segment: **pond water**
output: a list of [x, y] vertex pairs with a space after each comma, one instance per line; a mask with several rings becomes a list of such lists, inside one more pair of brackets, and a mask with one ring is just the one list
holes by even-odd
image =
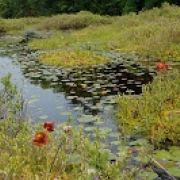
[[39, 62], [36, 57], [37, 53], [27, 54], [20, 51], [19, 55], [15, 53], [7, 56], [0, 56], [0, 78], [10, 73], [12, 74], [12, 83], [16, 84], [24, 102], [24, 114], [27, 120], [34, 123], [50, 121], [55, 122], [56, 126], [59, 123], [67, 122], [70, 116], [72, 119], [72, 125], [83, 125], [85, 128], [85, 133], [91, 135], [92, 140], [94, 137], [94, 133], [97, 128], [102, 136], [107, 140], [108, 147], [113, 153], [117, 152], [118, 145], [120, 144], [121, 135], [118, 129], [118, 125], [115, 118], [117, 101], [117, 95], [130, 93], [133, 97], [139, 95], [142, 91], [142, 85], [152, 81], [155, 72], [149, 69], [145, 66], [140, 65], [136, 62], [131, 60], [132, 59], [124, 58], [118, 54], [110, 53], [104, 54], [112, 60], [107, 64], [103, 64], [85, 69], [77, 67], [74, 67], [70, 69], [60, 67], [56, 67], [44, 65]]
[[[12, 74], [12, 82], [17, 84], [18, 89], [21, 94], [25, 104], [24, 113], [28, 120], [34, 122], [42, 122], [51, 121], [56, 123], [56, 124], [69, 121], [68, 120], [70, 116], [72, 119], [72, 125], [83, 125], [85, 128], [85, 132], [93, 136], [93, 132], [98, 128], [101, 134], [105, 136], [111, 148], [110, 149], [115, 153], [117, 144], [116, 138], [121, 138], [115, 118], [116, 111], [117, 95], [125, 94], [129, 93], [134, 96], [139, 95], [142, 90], [142, 85], [152, 81], [155, 72], [149, 69], [145, 66], [139, 64], [133, 60], [116, 53], [112, 52], [105, 53], [104, 56], [108, 57], [111, 61], [106, 64], [95, 65], [86, 69], [79, 67], [68, 68], [48, 66], [40, 63], [37, 59], [38, 52], [29, 51], [30, 53], [24, 52], [20, 50], [18, 53], [14, 52], [10, 55], [0, 57], [0, 78], [10, 73]], [[113, 140], [114, 142], [116, 145], [113, 145]]]
[[[4, 76], [9, 72], [12, 74], [12, 82], [17, 84], [19, 92], [21, 92], [25, 103], [25, 113], [31, 119], [35, 122], [39, 122], [52, 121], [57, 123], [60, 122], [66, 122], [71, 115], [73, 122], [73, 124], [80, 124], [77, 120], [78, 118], [82, 118], [84, 113], [86, 114], [88, 119], [92, 113], [84, 111], [84, 107], [81, 104], [73, 103], [71, 99], [69, 99], [64, 92], [59, 91], [55, 91], [55, 89], [50, 87], [46, 85], [46, 82], [42, 83], [35, 83], [31, 78], [26, 78], [22, 71], [21, 67], [22, 65], [18, 61], [8, 57], [0, 57], [0, 78]], [[115, 110], [108, 105], [109, 108], [102, 112], [96, 113], [95, 117], [99, 120], [92, 124], [88, 122], [88, 125], [95, 125], [103, 127], [108, 127], [112, 129], [112, 131], [117, 131], [117, 127], [114, 120]]]

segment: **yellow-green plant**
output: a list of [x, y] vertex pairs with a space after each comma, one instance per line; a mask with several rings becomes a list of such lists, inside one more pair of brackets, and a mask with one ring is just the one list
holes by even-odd
[[95, 135], [95, 141], [91, 142], [89, 137], [85, 135], [84, 128], [79, 126], [73, 127], [66, 123], [58, 124], [54, 129], [54, 123], [51, 122], [41, 123], [33, 125], [24, 120], [21, 116], [17, 116], [20, 111], [19, 100], [19, 96], [15, 86], [11, 82], [11, 76], [9, 73], [7, 76], [3, 77], [1, 81], [4, 86], [0, 93], [0, 108], [1, 112], [0, 131], [0, 150], [1, 148], [0, 157], [0, 179], [14, 179], [18, 180], [22, 179], [26, 180], [31, 179], [73, 179], [92, 179], [93, 177], [100, 176], [104, 179], [112, 178], [113, 179], [122, 179], [121, 173], [119, 173], [119, 169], [122, 164], [117, 160], [117, 164], [111, 164], [109, 161], [109, 152], [101, 150], [106, 146], [101, 142], [101, 138], [98, 129]]
[[34, 39], [28, 43], [29, 46], [37, 49], [48, 50], [63, 49], [65, 48], [67, 43], [71, 46], [74, 47], [84, 47], [88, 49], [97, 50], [102, 50], [106, 49], [106, 50], [111, 48], [112, 41], [117, 38], [117, 34], [119, 30], [115, 27], [110, 25], [101, 25], [99, 26], [91, 26], [80, 30], [72, 31], [54, 31], [50, 37], [51, 38], [43, 39]]
[[180, 99], [179, 101], [180, 93], [180, 87], [179, 72], [175, 70], [172, 72], [168, 72], [163, 70], [157, 73], [159, 74], [154, 78], [153, 84], [144, 85], [142, 89], [142, 95], [136, 96], [129, 96], [123, 95], [118, 97], [119, 103], [119, 110], [117, 114], [117, 120], [120, 124], [119, 126], [122, 131], [129, 135], [134, 136], [139, 135], [145, 137], [156, 145], [160, 146], [159, 145], [169, 141], [176, 146], [180, 141], [180, 129], [178, 128], [180, 124], [179, 118], [180, 116]]
[[48, 18], [38, 26], [38, 29], [55, 30], [66, 30], [73, 29], [75, 30], [83, 28], [90, 26], [97, 26], [103, 24], [111, 24], [113, 19], [114, 18], [107, 17], [105, 16], [95, 15], [90, 12], [84, 11], [80, 11], [79, 13], [75, 14], [68, 14], [56, 15], [49, 18]]
[[67, 67], [80, 66], [87, 66], [100, 64], [104, 63], [108, 61], [108, 59], [95, 54], [89, 51], [81, 50], [76, 49], [76, 50], [63, 51], [55, 52], [48, 53], [40, 55], [40, 60], [42, 63], [57, 66], [63, 66]]
[[[47, 29], [54, 30], [61, 29], [70, 29], [74, 27], [76, 30], [64, 32], [65, 31], [56, 32], [48, 39], [42, 39], [34, 40], [28, 44], [31, 46], [40, 49], [53, 49], [64, 48], [67, 41], [74, 46], [82, 46], [87, 45], [92, 43], [92, 42], [97, 44], [93, 47], [93, 50], [113, 50], [123, 52], [128, 52], [135, 51], [144, 56], [151, 57], [155, 57], [165, 61], [169, 60], [174, 61], [180, 60], [180, 45], [179, 47], [180, 39], [180, 25], [179, 20], [180, 8], [177, 6], [171, 6], [165, 3], [160, 9], [156, 8], [143, 12], [141, 12], [137, 15], [132, 13], [124, 16], [110, 17], [98, 16], [96, 21], [96, 15], [83, 13], [82, 12], [76, 15], [64, 15], [52, 17], [46, 20], [51, 22], [44, 24], [50, 28], [43, 27], [45, 26], [41, 24], [41, 29]], [[92, 21], [88, 20], [86, 25], [82, 25], [84, 19], [91, 19]], [[110, 22], [103, 22], [103, 19], [108, 20], [108, 18]], [[67, 17], [70, 18], [68, 21], [65, 20]], [[94, 25], [98, 21], [98, 26]], [[81, 23], [78, 23], [80, 19], [81, 19]], [[77, 26], [81, 29], [75, 28]], [[43, 23], [46, 21], [45, 19]], [[69, 22], [73, 21], [73, 23]]]
[[3, 19], [1, 17], [0, 20], [0, 36], [2, 32], [3, 34], [5, 31], [5, 27], [4, 26], [5, 24]]
[[[19, 95], [14, 84], [11, 83], [11, 75], [9, 74], [1, 79], [1, 83], [5, 86], [0, 92], [0, 104], [1, 116], [3, 111], [3, 105], [7, 105], [7, 111], [4, 112], [4, 118], [1, 117], [0, 126], [0, 150], [1, 148], [0, 157], [0, 179], [24, 180], [35, 179], [46, 180], [53, 179], [65, 179], [63, 180], [73, 179], [77, 180], [82, 179], [92, 180], [94, 178], [100, 178], [103, 180], [113, 179], [120, 180], [130, 180], [135, 178], [139, 173], [141, 168], [139, 167], [134, 168], [130, 171], [121, 171], [128, 163], [127, 159], [131, 158], [133, 151], [130, 147], [124, 146], [120, 139], [119, 135], [114, 134], [115, 144], [121, 145], [117, 151], [117, 157], [109, 150], [110, 144], [105, 139], [107, 138], [107, 134], [102, 132], [98, 127], [94, 128], [94, 132], [88, 135], [83, 126], [72, 126], [71, 122], [73, 121], [69, 118], [68, 122], [60, 123], [55, 123], [50, 121], [43, 123], [30, 123], [21, 116], [16, 116], [20, 110], [19, 102]], [[89, 136], [93, 135], [93, 141]], [[115, 162], [110, 162], [112, 158]]]
[[30, 18], [9, 19], [3, 19], [4, 22], [0, 26], [2, 26], [4, 29], [6, 33], [11, 34], [17, 34], [22, 31], [28, 29], [32, 29], [37, 26], [41, 23], [42, 23], [44, 19], [43, 17], [34, 18], [32, 17], [33, 18], [28, 17]]

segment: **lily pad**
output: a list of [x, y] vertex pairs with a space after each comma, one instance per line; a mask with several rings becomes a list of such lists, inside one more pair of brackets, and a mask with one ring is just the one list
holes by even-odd
[[29, 99], [28, 104], [32, 104], [40, 100], [38, 99], [33, 99], [31, 100], [30, 101]]
[[83, 123], [90, 123], [95, 122], [99, 120], [99, 117], [98, 116], [88, 115], [83, 115], [78, 119], [77, 120], [78, 122]]
[[38, 73], [30, 73], [30, 77], [33, 78], [40, 78], [42, 75]]
[[164, 150], [159, 150], [155, 151], [155, 153], [154, 158], [159, 159], [167, 160], [171, 160], [172, 158], [172, 156], [168, 151]]
[[79, 111], [83, 110], [83, 107], [75, 107], [74, 109], [75, 111]]
[[100, 129], [99, 127], [100, 134], [107, 134], [111, 132], [113, 130], [111, 128], [105, 127], [101, 127]]
[[104, 109], [106, 111], [110, 111], [114, 110], [114, 106], [108, 105], [109, 106], [105, 106]]
[[100, 125], [104, 124], [104, 122], [100, 120], [96, 121], [98, 122], [95, 122], [96, 125]]
[[120, 145], [122, 143], [119, 141], [112, 141], [111, 144], [114, 145]]
[[70, 112], [62, 112], [61, 115], [67, 116], [71, 116], [73, 114]]
[[176, 162], [180, 161], [180, 148], [174, 146], [172, 147], [171, 147], [169, 151], [165, 150], [156, 150], [155, 153], [154, 157], [158, 159], [164, 159], [174, 161], [178, 161]]
[[172, 146], [172, 148], [171, 146], [169, 151], [172, 156], [174, 161], [180, 161], [180, 147], [174, 146]]
[[180, 168], [178, 167], [172, 167], [167, 169], [170, 174], [174, 176], [180, 177]]
[[108, 160], [110, 161], [114, 161], [118, 158], [117, 157], [114, 153], [109, 153], [109, 157]]
[[96, 129], [96, 127], [87, 127], [86, 126], [85, 131], [95, 131]]
[[153, 180], [157, 178], [157, 174], [153, 172], [143, 171], [145, 172], [141, 172], [138, 176], [138, 179], [144, 178], [143, 179]]
[[44, 116], [39, 116], [39, 118], [43, 120], [43, 119], [47, 119], [49, 117], [46, 115], [42, 115]]
[[141, 146], [145, 147], [149, 145], [149, 143], [144, 139], [139, 139], [135, 141], [132, 141], [128, 144], [131, 146]]
[[109, 134], [110, 137], [119, 138], [120, 137], [120, 133], [117, 133], [113, 132]]
[[100, 109], [96, 106], [92, 106], [89, 108], [93, 111]]
[[60, 109], [64, 108], [62, 107], [64, 106], [58, 106], [55, 108]]

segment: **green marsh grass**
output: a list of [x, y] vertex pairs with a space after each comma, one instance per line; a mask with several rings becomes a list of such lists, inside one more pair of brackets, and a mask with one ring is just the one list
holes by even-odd
[[[1, 82], [4, 86], [0, 93], [1, 107], [1, 113], [4, 113], [0, 123], [0, 147], [1, 151], [0, 156], [0, 179], [24, 180], [35, 179], [43, 180], [45, 179], [49, 180], [51, 179], [66, 180], [73, 179], [77, 180], [82, 179], [92, 180], [94, 178], [100, 178], [104, 180], [112, 179], [121, 180], [125, 180], [134, 179], [134, 176], [139, 174], [141, 167], [135, 167], [130, 171], [122, 171], [121, 169], [128, 164], [128, 159], [131, 158], [132, 154], [131, 148], [123, 145], [118, 136], [114, 134], [115, 142], [121, 145], [118, 149], [116, 158], [114, 162], [110, 161], [116, 156], [112, 154], [109, 148], [111, 145], [106, 141], [107, 135], [101, 132], [99, 128], [94, 128], [93, 141], [87, 133], [85, 133], [85, 129], [82, 125], [76, 126], [71, 126], [71, 117], [67, 122], [61, 123], [55, 123], [54, 131], [50, 131], [45, 130], [44, 123], [36, 123], [30, 122], [17, 114], [21, 115], [22, 102], [20, 101], [21, 97], [16, 90], [16, 86], [11, 83], [11, 75], [9, 74], [2, 78]], [[39, 132], [46, 133], [48, 138], [46, 143], [41, 142], [41, 145], [37, 146], [34, 142], [35, 134]], [[2, 110], [4, 106], [4, 112]], [[67, 127], [70, 129], [67, 131]]]
[[41, 29], [46, 30], [67, 30], [71, 29], [76, 30], [84, 28], [90, 26], [98, 26], [104, 24], [111, 24], [113, 20], [113, 18], [107, 16], [103, 16], [97, 15], [87, 11], [80, 11], [79, 13], [73, 14], [66, 14], [56, 15], [48, 18], [40, 24], [37, 28], [41, 30]]
[[180, 103], [179, 99], [180, 93], [180, 86], [179, 73], [177, 70], [173, 70], [173, 72], [165, 71], [160, 71], [151, 84], [145, 85], [143, 86], [142, 95], [138, 97], [130, 96], [123, 95], [118, 97], [119, 111], [117, 114], [117, 120], [120, 124], [120, 129], [125, 132], [131, 136], [143, 136], [157, 147], [161, 147], [161, 145], [168, 146], [167, 142], [171, 143], [168, 145], [179, 145], [180, 141], [180, 128], [179, 130], [180, 123], [179, 119], [180, 115]]
[[40, 22], [41, 24], [44, 19], [43, 17], [36, 18], [32, 17], [28, 17], [28, 18], [11, 19], [2, 19], [4, 20], [3, 27], [6, 33], [9, 34], [18, 34], [22, 31], [23, 31], [30, 29], [34, 29]]
[[43, 64], [47, 64], [55, 66], [72, 67], [77, 66], [88, 67], [86, 66], [96, 65], [108, 62], [108, 59], [92, 53], [93, 52], [82, 50], [77, 49], [75, 50], [69, 50], [67, 54], [67, 51], [62, 51], [49, 53], [45, 54], [41, 54], [39, 58], [40, 60]]
[[[128, 15], [117, 17], [104, 17], [107, 19], [109, 18], [109, 23], [99, 23], [98, 25], [94, 25], [93, 21], [88, 25], [81, 28], [80, 29], [71, 27], [71, 26], [64, 28], [59, 27], [59, 31], [57, 31], [58, 28], [52, 25], [48, 28], [41, 26], [41, 29], [56, 30], [54, 34], [49, 38], [51, 39], [34, 40], [29, 43], [30, 46], [41, 49], [52, 49], [61, 48], [65, 47], [65, 43], [67, 42], [74, 46], [80, 46], [83, 44], [97, 43], [93, 50], [112, 50], [122, 52], [128, 52], [135, 51], [143, 56], [148, 57], [154, 57], [161, 60], [168, 61], [166, 60], [179, 61], [180, 59], [180, 38], [180, 24], [179, 20], [180, 8], [175, 6], [171, 6], [165, 3], [160, 9], [156, 8], [143, 12], [141, 12], [137, 15], [132, 13]], [[62, 15], [51, 17], [52, 23], [59, 20], [61, 22], [61, 16]], [[84, 14], [80, 14], [74, 15], [69, 15], [70, 17], [75, 18], [83, 17]], [[64, 24], [62, 23], [53, 23], [59, 26]], [[70, 30], [72, 31], [61, 31], [64, 29]], [[93, 17], [92, 13], [89, 15]], [[96, 16], [94, 14], [94, 19]], [[65, 18], [65, 15], [62, 17]], [[48, 23], [45, 24], [49, 25]]]
[[[111, 50], [123, 52], [128, 52], [135, 51], [146, 57], [152, 56], [162, 61], [180, 61], [180, 24], [179, 20], [180, 16], [180, 8], [176, 6], [171, 6], [165, 3], [160, 9], [156, 8], [137, 14], [132, 14], [120, 17], [106, 17], [94, 15], [88, 12], [71, 15], [59, 15], [50, 17], [11, 19], [0, 19], [0, 31], [9, 34], [21, 35], [21, 32], [29, 29], [51, 31], [53, 35], [49, 38], [43, 39], [33, 39], [28, 45], [37, 49], [45, 50], [53, 50], [57, 51], [56, 58], [60, 55], [69, 56], [69, 49], [84, 48], [90, 50], [90, 54], [95, 50]], [[62, 131], [64, 124], [59, 124], [54, 132], [49, 135], [49, 144], [39, 147], [35, 146], [32, 142], [33, 135], [38, 131], [42, 131], [42, 123], [38, 124], [34, 126], [26, 122], [16, 121], [14, 111], [21, 107], [19, 98], [15, 104], [10, 101], [6, 101], [9, 108], [5, 119], [0, 121], [0, 144], [1, 150], [0, 159], [0, 178], [5, 179], [60, 179], [91, 179], [100, 175], [103, 180], [110, 179], [125, 180], [134, 179], [134, 175], [141, 171], [135, 168], [130, 171], [119, 171], [127, 162], [127, 158], [129, 154], [128, 147], [121, 145], [119, 148], [119, 157], [115, 163], [108, 162], [109, 155], [100, 148], [108, 146], [99, 141], [98, 128], [96, 132], [96, 138], [94, 142], [90, 141], [85, 135], [82, 127], [74, 127], [70, 136], [68, 136]], [[121, 131], [127, 136], [139, 135], [144, 137], [159, 148], [168, 141], [172, 145], [179, 145], [180, 134], [179, 127], [180, 90], [179, 74], [176, 72], [159, 72], [152, 84], [143, 86], [143, 95], [136, 99], [134, 97], [125, 95], [118, 97], [119, 105], [119, 111], [117, 114], [117, 120]], [[49, 51], [48, 59], [43, 63], [51, 62], [54, 63], [52, 56], [52, 51]], [[87, 61], [81, 49], [82, 60]], [[0, 99], [2, 108], [4, 104], [4, 99]], [[56, 152], [61, 141], [62, 143], [58, 152]], [[96, 44], [93, 48], [90, 46], [92, 42]], [[55, 163], [51, 163], [56, 155]], [[10, 85], [9, 89], [14, 88]], [[67, 53], [63, 54], [66, 49]]]

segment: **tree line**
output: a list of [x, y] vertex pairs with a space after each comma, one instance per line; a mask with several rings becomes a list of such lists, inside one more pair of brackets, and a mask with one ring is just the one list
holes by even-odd
[[0, 0], [0, 16], [4, 18], [15, 18], [33, 16], [33, 17], [40, 16], [46, 16], [64, 13], [73, 13], [81, 11], [89, 11], [93, 13], [104, 15], [118, 15], [127, 14], [131, 12], [135, 12], [137, 13], [142, 10], [154, 8], [152, 7], [160, 7], [163, 2], [167, 2], [170, 4], [180, 5], [180, 1], [178, 0]]

